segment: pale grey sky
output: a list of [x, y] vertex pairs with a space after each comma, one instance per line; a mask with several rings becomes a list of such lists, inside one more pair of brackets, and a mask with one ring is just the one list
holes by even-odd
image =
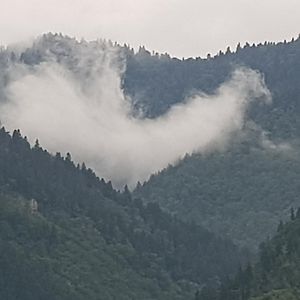
[[61, 32], [79, 38], [83, 37], [87, 39], [107, 38], [136, 47], [143, 44], [150, 50], [161, 52], [167, 52], [177, 57], [204, 56], [208, 53], [214, 53], [229, 46], [235, 47], [238, 42], [251, 42], [276, 41], [297, 37], [300, 32], [300, 0], [164, 0], [26, 0], [0, 0], [1, 5], [0, 16], [0, 43], [5, 44], [23, 41], [45, 32]]

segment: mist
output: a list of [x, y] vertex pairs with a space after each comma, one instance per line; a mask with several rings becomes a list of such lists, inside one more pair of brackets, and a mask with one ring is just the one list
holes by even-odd
[[232, 76], [210, 96], [199, 92], [188, 98], [183, 100], [182, 104], [174, 106], [165, 114], [155, 119], [150, 119], [139, 116], [133, 111], [131, 99], [122, 91], [122, 77], [125, 65], [120, 59], [119, 54], [111, 48], [94, 51], [83, 49], [72, 58], [77, 62], [71, 66], [59, 62], [49, 55], [48, 61], [35, 66], [15, 65], [10, 69], [10, 82], [5, 91], [6, 101], [0, 105], [0, 116], [2, 124], [10, 130], [19, 128], [32, 144], [38, 138], [41, 145], [51, 152], [71, 153], [74, 161], [84, 163], [96, 171], [97, 175], [113, 182], [114, 186], [121, 187], [127, 183], [131, 188], [139, 181], [147, 180], [150, 174], [157, 172], [170, 164], [174, 164], [187, 154], [221, 150], [229, 144], [232, 137], [242, 131], [246, 120], [246, 113], [250, 103], [254, 101], [270, 101], [270, 94], [261, 75], [255, 71], [241, 68], [233, 72]]

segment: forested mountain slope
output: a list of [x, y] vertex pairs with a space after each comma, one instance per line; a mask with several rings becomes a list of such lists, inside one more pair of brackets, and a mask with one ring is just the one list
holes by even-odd
[[201, 292], [196, 294], [196, 300], [234, 300], [238, 299], [265, 300], [272, 300], [276, 299], [293, 300], [300, 299], [300, 216], [300, 209], [296, 212], [292, 211], [291, 216], [291, 220], [285, 224], [281, 223], [278, 227], [276, 235], [271, 239], [261, 244], [259, 261], [254, 265], [248, 265], [244, 270], [240, 270], [234, 280], [230, 280], [222, 285], [218, 291], [205, 287]]
[[205, 283], [214, 284], [229, 274], [233, 274], [244, 258], [237, 249], [229, 240], [217, 238], [206, 230], [194, 224], [187, 224], [165, 213], [155, 204], [144, 205], [138, 200], [133, 200], [127, 188], [123, 193], [113, 190], [110, 184], [98, 179], [93, 172], [84, 166], [74, 166], [69, 154], [64, 158], [58, 153], [54, 157], [39, 146], [38, 141], [32, 149], [26, 139], [16, 129], [11, 136], [3, 127], [0, 132], [0, 298], [8, 300], [67, 299], [77, 300], [82, 299], [189, 299], [194, 293], [195, 289]]
[[[137, 189], [136, 194], [147, 202], [158, 201], [163, 207], [185, 219], [191, 219], [212, 229], [219, 234], [229, 236], [241, 245], [246, 245], [255, 249], [268, 235], [272, 235], [279, 221], [286, 218], [291, 207], [300, 205], [298, 175], [300, 171], [299, 160], [299, 150], [300, 61], [300, 38], [290, 42], [274, 43], [266, 43], [262, 45], [247, 45], [242, 48], [238, 46], [236, 52], [228, 51], [206, 59], [190, 59], [182, 60], [151, 56], [143, 49], [134, 57], [128, 67], [125, 79], [125, 87], [132, 95], [137, 90], [145, 91], [142, 98], [151, 115], [156, 115], [161, 113], [195, 89], [210, 93], [227, 78], [231, 71], [238, 66], [245, 66], [258, 70], [264, 74], [266, 83], [272, 94], [272, 105], [261, 105], [253, 104], [248, 111], [248, 119], [255, 122], [255, 134], [247, 132], [248, 138], [236, 141], [223, 153], [217, 153], [187, 157], [176, 166], [171, 166], [157, 175], [151, 177], [149, 181]], [[134, 73], [140, 74], [135, 78]]]
[[300, 38], [290, 42], [274, 43], [266, 42], [262, 44], [251, 46], [247, 44], [243, 47], [238, 46], [234, 53], [228, 49], [226, 53], [221, 52], [217, 56], [206, 59], [194, 58], [181, 60], [163, 55], [152, 56], [143, 48], [135, 55], [129, 52], [127, 67], [124, 80], [124, 87], [126, 91], [140, 102], [150, 115], [155, 116], [165, 111], [172, 105], [179, 102], [196, 90], [211, 93], [230, 76], [231, 72], [237, 67], [244, 66], [260, 71], [264, 75], [266, 83], [272, 94], [274, 104], [265, 106], [254, 104], [248, 114], [257, 124], [277, 138], [292, 138], [299, 137], [300, 127], [299, 117], [300, 107]]
[[299, 193], [300, 187], [299, 179], [300, 163], [298, 152], [290, 149], [266, 149], [259, 145], [253, 146], [249, 143], [245, 145], [237, 145], [231, 149], [222, 153], [188, 156], [176, 166], [171, 166], [157, 175], [151, 176], [150, 180], [136, 189], [135, 195], [142, 198], [147, 202], [158, 202], [163, 207], [180, 217], [187, 220], [192, 220], [209, 228], [220, 235], [230, 237], [241, 246], [246, 246], [254, 249], [268, 236], [273, 235], [279, 221], [287, 218], [291, 207], [296, 207], [300, 205]]
[[[244, 66], [258, 70], [264, 75], [266, 83], [273, 96], [273, 103], [269, 105], [252, 104], [247, 113], [247, 120], [251, 119], [258, 133], [247, 137], [247, 143], [236, 141], [224, 154], [216, 153], [203, 156], [194, 155], [154, 177], [140, 189], [136, 195], [143, 198], [147, 202], [158, 201], [163, 208], [167, 209], [181, 218], [194, 221], [214, 229], [219, 235], [231, 237], [241, 245], [246, 245], [255, 249], [261, 240], [273, 233], [279, 220], [286, 218], [290, 207], [299, 205], [298, 193], [299, 189], [298, 181], [299, 165], [298, 157], [299, 149], [298, 143], [300, 128], [299, 116], [300, 84], [300, 38], [287, 42], [240, 46], [233, 52], [227, 49], [226, 53], [221, 52], [214, 57], [209, 56], [205, 59], [195, 58], [180, 60], [166, 55], [152, 54], [142, 46], [136, 54], [129, 46], [110, 45], [120, 56], [120, 60], [125, 61], [125, 70], [123, 74], [123, 87], [127, 95], [131, 96], [136, 107], [141, 108], [146, 116], [154, 117], [160, 115], [173, 105], [181, 101], [187, 96], [198, 90], [211, 93], [230, 76], [235, 67]], [[17, 63], [33, 66], [45, 61], [52, 60], [66, 65], [77, 74], [78, 56], [90, 54], [86, 49], [100, 49], [108, 44], [100, 41], [88, 43], [57, 34], [47, 34], [34, 41], [32, 45], [27, 48], [16, 49], [12, 48], [3, 49], [0, 54], [1, 78], [0, 82], [3, 88], [10, 80], [9, 74], [10, 66]], [[261, 131], [267, 138], [261, 141]], [[88, 58], [87, 62], [92, 63], [94, 58]]]

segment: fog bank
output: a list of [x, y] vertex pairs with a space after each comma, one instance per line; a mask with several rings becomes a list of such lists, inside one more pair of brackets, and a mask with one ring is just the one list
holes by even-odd
[[183, 104], [174, 106], [165, 114], [155, 119], [133, 117], [131, 99], [126, 98], [121, 88], [123, 65], [116, 62], [117, 53], [109, 49], [98, 50], [96, 56], [88, 51], [75, 57], [76, 67], [71, 68], [54, 60], [50, 56], [48, 62], [32, 67], [17, 65], [11, 69], [11, 81], [6, 90], [7, 102], [1, 104], [0, 111], [1, 122], [10, 130], [20, 128], [23, 134], [27, 136], [32, 143], [37, 137], [41, 145], [51, 152], [71, 153], [74, 160], [78, 162], [84, 162], [95, 170], [99, 176], [111, 181], [118, 187], [127, 184], [134, 186], [137, 181], [145, 181], [150, 174], [158, 171], [170, 164], [174, 163], [188, 153], [214, 151], [225, 147], [232, 136], [243, 129], [246, 111], [251, 101], [270, 101], [270, 94], [264, 83], [261, 75], [250, 69], [237, 69], [230, 79], [211, 95], [199, 93], [183, 101]]

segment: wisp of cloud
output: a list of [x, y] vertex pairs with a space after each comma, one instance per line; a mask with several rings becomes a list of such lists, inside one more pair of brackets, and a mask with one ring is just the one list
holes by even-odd
[[32, 143], [37, 137], [43, 146], [52, 152], [71, 152], [74, 160], [78, 162], [84, 162], [95, 170], [99, 176], [111, 181], [118, 187], [127, 184], [132, 187], [139, 181], [145, 181], [150, 174], [159, 171], [169, 164], [173, 164], [188, 153], [203, 153], [224, 147], [233, 135], [243, 129], [246, 111], [251, 101], [258, 101], [262, 99], [269, 101], [270, 95], [260, 74], [250, 69], [239, 69], [234, 72], [230, 80], [219, 87], [213, 95], [206, 95], [200, 92], [173, 107], [165, 114], [154, 119], [135, 117], [132, 111], [131, 100], [125, 96], [121, 88], [122, 68], [116, 62], [116, 52], [106, 48], [96, 53], [85, 50], [77, 54], [75, 67], [70, 68], [65, 64], [59, 63], [50, 57], [48, 61], [33, 67], [17, 65], [11, 73], [11, 81], [6, 90], [7, 101], [0, 106], [1, 121], [10, 131], [19, 127]]

